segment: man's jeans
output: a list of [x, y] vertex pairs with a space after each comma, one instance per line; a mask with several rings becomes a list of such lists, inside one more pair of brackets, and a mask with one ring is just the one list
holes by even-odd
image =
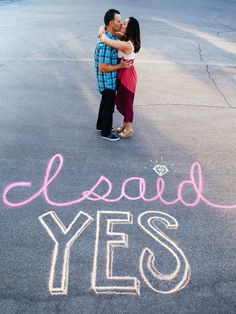
[[101, 130], [101, 135], [103, 136], [107, 136], [111, 134], [111, 132], [113, 121], [114, 105], [115, 95], [115, 91], [110, 89], [106, 89], [101, 92], [102, 96], [102, 97], [99, 110], [97, 122], [97, 129]]

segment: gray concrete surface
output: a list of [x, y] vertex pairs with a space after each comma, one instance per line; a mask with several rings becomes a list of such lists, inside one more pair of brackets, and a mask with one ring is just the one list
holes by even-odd
[[[236, 204], [236, 122], [236, 24], [235, 20], [236, 2], [219, 0], [163, 1], [125, 1], [25, 0], [19, 1], [0, 1], [0, 173], [1, 195], [8, 184], [20, 181], [32, 181], [32, 188], [19, 189], [9, 194], [9, 199], [15, 202], [25, 199], [41, 188], [48, 160], [59, 152], [64, 158], [64, 166], [59, 176], [49, 189], [50, 198], [59, 202], [79, 197], [83, 191], [94, 185], [102, 174], [113, 182], [113, 197], [118, 196], [121, 185], [126, 178], [136, 176], [146, 178], [149, 196], [154, 194], [157, 177], [152, 168], [157, 164], [165, 164], [170, 171], [163, 176], [165, 183], [165, 199], [174, 199], [181, 181], [188, 179], [191, 166], [194, 162], [200, 162], [203, 170], [203, 195], [216, 204]], [[236, 218], [235, 209], [221, 209], [199, 202], [194, 208], [179, 203], [168, 207], [159, 201], [147, 203], [142, 200], [131, 201], [123, 199], [115, 203], [85, 201], [76, 205], [59, 207], [48, 204], [42, 194], [29, 204], [15, 208], [6, 205], [1, 198], [0, 225], [0, 313], [206, 313], [235, 313], [236, 303]], [[94, 129], [100, 97], [96, 89], [93, 59], [97, 28], [102, 23], [104, 12], [111, 7], [119, 8], [123, 18], [132, 15], [139, 19], [142, 33], [142, 47], [136, 62], [139, 79], [135, 103], [134, 135], [132, 139], [112, 143], [102, 140]], [[114, 275], [136, 277], [140, 282], [140, 295], [96, 294], [91, 285], [97, 225], [96, 211], [128, 212], [133, 215], [133, 225], [116, 225], [113, 230], [128, 234], [128, 248], [115, 248], [113, 268]], [[154, 223], [183, 250], [191, 269], [190, 280], [184, 289], [167, 295], [155, 292], [144, 282], [139, 269], [139, 258], [145, 246], [155, 251], [155, 268], [164, 273], [171, 273], [176, 265], [172, 255], [144, 231], [137, 222], [139, 215], [146, 211], [160, 211], [171, 215], [178, 221], [179, 227], [172, 230], [157, 222]], [[68, 295], [52, 295], [49, 290], [49, 278], [54, 244], [38, 217], [53, 210], [67, 227], [81, 210], [92, 217], [92, 221], [72, 246], [69, 263]], [[186, 189], [184, 196], [189, 201], [194, 199], [193, 189]], [[121, 119], [119, 114], [115, 113], [113, 126], [119, 126]], [[107, 237], [103, 233], [100, 251], [105, 250]], [[131, 185], [127, 191], [135, 196], [137, 186]], [[100, 194], [107, 190], [104, 185], [99, 187]], [[101, 272], [96, 275], [100, 281], [104, 280]], [[164, 283], [159, 279], [160, 290]]]

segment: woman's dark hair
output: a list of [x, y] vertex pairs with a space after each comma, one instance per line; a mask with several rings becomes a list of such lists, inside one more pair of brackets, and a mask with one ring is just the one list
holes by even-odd
[[139, 22], [133, 17], [129, 17], [129, 21], [128, 24], [124, 38], [127, 42], [129, 40], [133, 43], [134, 47], [134, 52], [136, 53], [140, 50], [141, 46], [140, 31]]
[[109, 25], [110, 21], [114, 20], [115, 16], [115, 14], [119, 14], [121, 13], [117, 10], [113, 9], [109, 9], [105, 14], [104, 19], [104, 23], [107, 27]]

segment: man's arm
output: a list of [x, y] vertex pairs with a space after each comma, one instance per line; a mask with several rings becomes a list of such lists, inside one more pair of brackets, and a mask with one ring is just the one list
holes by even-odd
[[130, 68], [132, 64], [132, 62], [130, 61], [126, 61], [122, 59], [120, 63], [116, 65], [112, 65], [110, 64], [99, 62], [99, 71], [102, 72], [110, 72], [124, 68]]

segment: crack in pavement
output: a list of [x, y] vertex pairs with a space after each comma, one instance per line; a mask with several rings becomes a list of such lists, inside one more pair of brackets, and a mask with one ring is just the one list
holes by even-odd
[[54, 49], [64, 56], [71, 59], [76, 59], [76, 58], [66, 54], [60, 50], [67, 42], [70, 42], [78, 39], [82, 37], [83, 35], [83, 33], [81, 33], [81, 34], [71, 39], [65, 41], [58, 45], [59, 46], [54, 48]]
[[8, 65], [8, 64], [16, 61], [18, 59], [14, 59], [12, 60], [11, 60], [5, 63], [1, 64], [0, 63], [0, 67], [2, 67]]
[[10, 60], [9, 61], [2, 64], [0, 64], [0, 67], [3, 67], [11, 63], [13, 63], [31, 56], [40, 52], [49, 52], [53, 50], [54, 50], [58, 51], [61, 55], [65, 56], [67, 59], [71, 59], [76, 60], [77, 58], [70, 56], [66, 54], [59, 50], [68, 42], [73, 41], [78, 39], [84, 35], [82, 34], [79, 35], [71, 39], [65, 41], [58, 45], [58, 47], [48, 48], [45, 50], [43, 50], [35, 51], [31, 53], [21, 57]]
[[[53, 50], [55, 50], [59, 52], [62, 55], [69, 59], [77, 59], [74, 57], [70, 56], [66, 54], [59, 50], [68, 42], [70, 42], [76, 40], [80, 38], [85, 34], [83, 33], [82, 33], [69, 40], [66, 40], [59, 44], [58, 47], [48, 48], [45, 50], [43, 50], [43, 52], [49, 52]], [[42, 52], [42, 50], [40, 50], [26, 55], [22, 57], [16, 58], [5, 63], [1, 64], [0, 63], [0, 67], [2, 67], [14, 62], [18, 62], [16, 61], [21, 60], [38, 53], [41, 52]], [[77, 20], [76, 19], [76, 23], [79, 28], [81, 23]], [[75, 17], [77, 18], [77, 14]]]
[[206, 63], [206, 68], [208, 75], [209, 79], [212, 81], [216, 88], [223, 98], [229, 107], [232, 108], [231, 104], [229, 103], [226, 97], [219, 87], [218, 86], [211, 74], [209, 68], [209, 67]]
[[55, 47], [54, 50], [55, 50], [59, 53], [67, 58], [74, 59], [75, 59], [75, 58], [62, 52], [59, 47]]
[[231, 32], [236, 32], [236, 28], [230, 26], [222, 22], [219, 22], [218, 17], [216, 20], [218, 24], [218, 25], [222, 26], [228, 30], [233, 31]]
[[[230, 27], [232, 26], [227, 25], [222, 22], [221, 22], [218, 20], [222, 17], [220, 16], [218, 16], [214, 19], [217, 24], [222, 27], [223, 26], [225, 30], [221, 29], [223, 30], [219, 30], [215, 33], [217, 33], [217, 37], [222, 38], [219, 36], [222, 36], [220, 35], [228, 32], [236, 33], [236, 28]], [[235, 40], [227, 40], [227, 42], [233, 42], [234, 44]]]
[[200, 60], [202, 62], [204, 62], [203, 58], [202, 51], [200, 43], [198, 45]]
[[214, 78], [213, 78], [209, 68], [209, 65], [204, 61], [202, 53], [202, 49], [200, 43], [198, 43], [198, 49], [199, 55], [201, 62], [205, 64], [206, 68], [206, 71], [210, 80], [214, 83], [213, 84], [224, 100], [231, 109], [232, 107], [231, 105], [224, 94], [217, 84]]
[[27, 58], [28, 57], [32, 55], [32, 53], [30, 54], [28, 54], [24, 56], [10, 60], [9, 61], [2, 64], [0, 64], [0, 67], [3, 67], [11, 63], [13, 63], [21, 59]]

